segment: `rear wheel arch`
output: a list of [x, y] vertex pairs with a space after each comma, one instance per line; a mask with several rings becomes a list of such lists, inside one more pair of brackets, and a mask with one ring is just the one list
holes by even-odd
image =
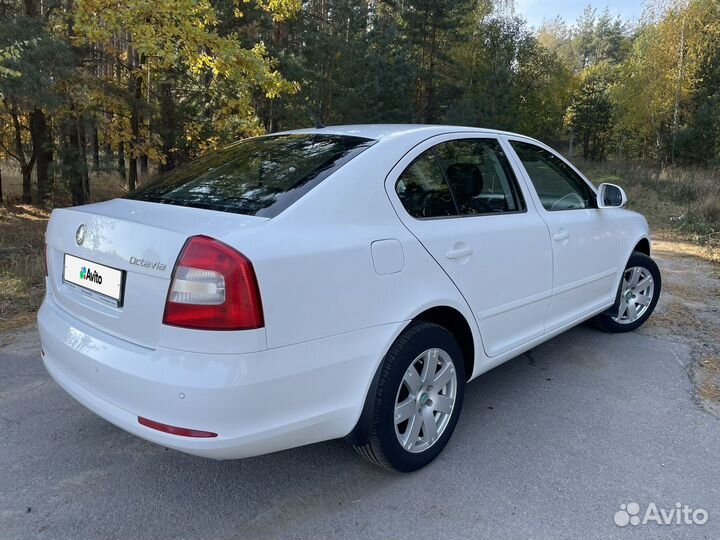
[[463, 356], [466, 379], [471, 379], [473, 372], [476, 346], [471, 327], [464, 315], [455, 308], [447, 306], [438, 306], [428, 309], [415, 316], [411, 323], [420, 321], [433, 323], [443, 327], [451, 333], [455, 338], [460, 346]]
[[[409, 327], [420, 322], [429, 322], [441, 326], [451, 333], [458, 343], [462, 353], [466, 381], [472, 377], [475, 359], [476, 343], [470, 324], [465, 316], [456, 308], [445, 305], [428, 308], [414, 316], [407, 324], [399, 334], [400, 336]], [[384, 357], [377, 367], [372, 381], [368, 390], [360, 416], [354, 428], [344, 439], [349, 443], [356, 446], [360, 446], [366, 443], [369, 436], [370, 424], [373, 416], [376, 391], [380, 374], [384, 363]]]
[[[405, 327], [386, 354], [380, 366], [380, 375], [374, 391], [368, 396], [372, 403], [370, 419], [365, 429], [366, 438], [347, 437], [357, 452], [367, 460], [386, 469], [404, 472], [411, 472], [428, 464], [441, 452], [449, 440], [461, 413], [465, 386], [464, 363], [460, 358], [463, 353], [455, 337], [445, 327], [422, 320], [415, 320]], [[431, 362], [432, 371], [427, 370], [426, 362]], [[428, 433], [428, 424], [433, 427]], [[415, 377], [408, 376], [411, 371]]]

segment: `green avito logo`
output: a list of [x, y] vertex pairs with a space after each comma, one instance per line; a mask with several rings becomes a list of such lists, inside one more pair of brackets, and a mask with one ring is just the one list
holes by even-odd
[[92, 270], [88, 267], [83, 266], [80, 271], [80, 280], [88, 280], [92, 282], [97, 283], [98, 285], [102, 284], [102, 276], [96, 271]]

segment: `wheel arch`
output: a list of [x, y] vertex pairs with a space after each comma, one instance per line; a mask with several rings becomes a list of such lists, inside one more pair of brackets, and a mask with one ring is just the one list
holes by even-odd
[[449, 306], [436, 306], [431, 308], [427, 309], [415, 316], [409, 324], [419, 321], [433, 323], [443, 327], [454, 336], [460, 346], [463, 356], [466, 381], [472, 377], [475, 361], [476, 347], [472, 329], [466, 318], [461, 312], [454, 308]]
[[[478, 350], [482, 351], [479, 333], [475, 333], [467, 317], [458, 309], [449, 305], [436, 305], [430, 307], [426, 307], [408, 319], [398, 336], [402, 334], [411, 324], [421, 321], [437, 324], [450, 332], [457, 340], [463, 354], [466, 382], [472, 378], [475, 362], [475, 356]], [[349, 443], [356, 446], [360, 446], [366, 443], [369, 436], [370, 427], [374, 411], [374, 401], [377, 385], [384, 361], [384, 353], [383, 358], [378, 365], [367, 393], [359, 419], [353, 429], [344, 439]]]
[[644, 254], [650, 257], [651, 253], [651, 246], [649, 238], [643, 236], [635, 245], [631, 253], [636, 251]]

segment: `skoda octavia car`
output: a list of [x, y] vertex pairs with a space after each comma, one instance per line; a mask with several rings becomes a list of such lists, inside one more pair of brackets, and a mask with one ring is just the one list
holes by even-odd
[[375, 125], [300, 130], [244, 140], [157, 178], [125, 197], [96, 204], [53, 211], [47, 230], [47, 294], [38, 316], [44, 364], [57, 383], [86, 407], [124, 430], [158, 444], [192, 454], [219, 459], [241, 458], [336, 438], [346, 438], [366, 459], [388, 468], [409, 472], [429, 463], [446, 445], [460, 416], [466, 382], [591, 317], [607, 332], [625, 332], [637, 328], [651, 315], [660, 294], [661, 276], [651, 257], [648, 224], [641, 215], [625, 209], [625, 192], [610, 183], [595, 187], [568, 161], [540, 142], [521, 135], [466, 127]]

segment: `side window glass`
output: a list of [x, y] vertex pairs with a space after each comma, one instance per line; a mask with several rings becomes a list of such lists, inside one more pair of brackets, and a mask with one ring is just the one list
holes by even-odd
[[554, 211], [590, 208], [595, 206], [595, 195], [593, 191], [582, 178], [577, 175], [568, 165], [555, 155], [533, 144], [517, 141], [510, 141], [529, 176], [544, 208], [549, 211]]
[[399, 198], [408, 213], [415, 218], [424, 218], [456, 216], [457, 210], [450, 191], [439, 165], [431, 149], [419, 156], [401, 175], [396, 183], [395, 188]]
[[461, 215], [472, 215], [523, 211], [524, 205], [514, 175], [507, 159], [498, 141], [493, 139], [465, 139], [442, 143], [435, 147], [435, 152], [449, 184]]

